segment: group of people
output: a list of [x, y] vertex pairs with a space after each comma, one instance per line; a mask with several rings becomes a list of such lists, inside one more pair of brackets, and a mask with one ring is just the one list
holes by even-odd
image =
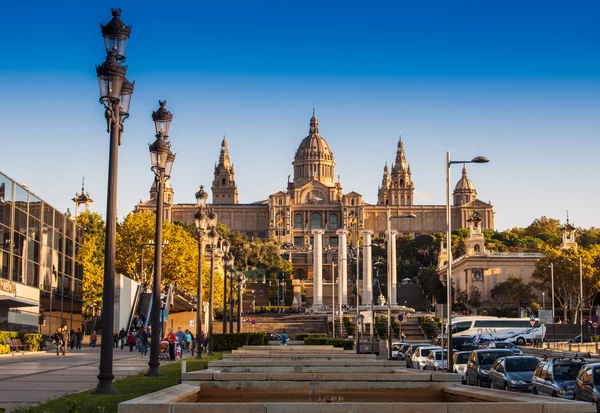
[[[206, 337], [202, 331], [199, 339], [194, 337], [190, 330], [182, 331], [181, 327], [178, 327], [178, 331], [174, 333], [172, 328], [169, 328], [168, 333], [164, 341], [164, 342], [168, 343], [168, 347], [169, 359], [173, 362], [176, 358], [176, 346], [180, 346], [181, 352], [186, 351], [190, 351], [193, 358], [195, 351], [203, 352], [204, 350]], [[199, 347], [196, 349], [196, 345], [199, 340]]]
[[71, 351], [75, 348], [80, 351], [81, 349], [83, 338], [83, 333], [80, 328], [75, 331], [73, 329], [69, 331], [68, 327], [66, 325], [58, 328], [55, 332], [53, 336], [53, 342], [56, 344], [57, 356], [61, 355], [61, 352], [64, 357], [67, 353], [67, 346], [70, 346]]
[[133, 348], [136, 347], [143, 357], [147, 356], [151, 336], [149, 330], [142, 327], [138, 329], [134, 329], [128, 333], [127, 333], [123, 327], [120, 331], [114, 330], [113, 335], [113, 348], [119, 348], [123, 350], [126, 344], [129, 348], [130, 352], [133, 352]]

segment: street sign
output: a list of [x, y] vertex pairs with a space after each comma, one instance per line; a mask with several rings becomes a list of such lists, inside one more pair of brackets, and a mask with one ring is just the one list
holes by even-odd
[[534, 327], [536, 323], [536, 320], [535, 319], [531, 319], [529, 322], [531, 327]]
[[599, 319], [598, 315], [594, 314], [593, 316], [592, 314], [592, 318], [591, 316], [593, 322], [598, 322], [599, 320]]
[[403, 316], [404, 315], [400, 314], [398, 316], [398, 321], [401, 322], [403, 321]]
[[599, 323], [596, 321], [595, 320], [592, 324], [592, 327], [595, 329], [599, 327]]
[[255, 319], [254, 321], [253, 319], [251, 322], [252, 325], [255, 325], [256, 323]]

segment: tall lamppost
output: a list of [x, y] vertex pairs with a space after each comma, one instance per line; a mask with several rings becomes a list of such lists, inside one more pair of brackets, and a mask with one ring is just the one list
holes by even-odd
[[582, 256], [580, 256], [579, 259], [579, 264], [580, 286], [580, 338], [580, 343], [583, 344], [583, 285], [582, 264]]
[[228, 240], [224, 240], [221, 246], [221, 250], [223, 253], [223, 306], [222, 316], [223, 314], [223, 324], [222, 333], [225, 334], [227, 333], [227, 282], [226, 282], [229, 269], [233, 264], [233, 255], [229, 253], [230, 248], [230, 244]]
[[101, 339], [100, 371], [98, 377], [99, 382], [95, 390], [95, 394], [116, 394], [113, 385], [113, 363], [112, 334], [114, 323], [114, 304], [116, 225], [117, 217], [116, 209], [117, 199], [118, 148], [120, 144], [124, 121], [129, 115], [129, 107], [135, 83], [130, 82], [125, 78], [127, 67], [120, 64], [125, 61], [126, 46], [130, 35], [131, 27], [124, 24], [120, 17], [121, 9], [111, 9], [113, 18], [107, 25], [101, 25], [107, 55], [104, 63], [96, 66], [100, 92], [100, 102], [105, 106], [105, 116], [107, 123], [107, 131], [110, 135], [109, 154], [106, 225], [105, 244], [103, 298], [103, 306], [102, 316], [103, 325]]
[[391, 223], [391, 219], [411, 219], [417, 216], [413, 213], [409, 213], [399, 216], [392, 216], [390, 211], [388, 208], [387, 214], [388, 246], [387, 244], [388, 254], [388, 261], [387, 265], [388, 271], [388, 315], [387, 319], [388, 335], [388, 360], [392, 360], [392, 325], [391, 320], [392, 292], [392, 288], [397, 288], [397, 284], [392, 285], [392, 271], [395, 275], [396, 268], [394, 268], [395, 264], [395, 245], [392, 245], [392, 242], [395, 242], [395, 237], [392, 236]]
[[211, 260], [210, 261], [210, 284], [209, 307], [208, 330], [208, 355], [213, 355], [213, 325], [214, 303], [214, 258], [217, 247], [219, 236], [216, 230], [216, 227], [213, 226], [210, 230], [208, 234]]
[[169, 129], [173, 116], [165, 107], [167, 101], [159, 101], [159, 109], [152, 114], [156, 132], [156, 141], [149, 146], [152, 169], [154, 173], [157, 190], [156, 201], [156, 218], [154, 268], [152, 295], [151, 321], [152, 329], [155, 337], [151, 342], [149, 366], [146, 376], [162, 376], [159, 367], [160, 340], [157, 335], [161, 332], [160, 318], [161, 296], [161, 282], [162, 248], [157, 248], [162, 245], [162, 232], [164, 209], [164, 192], [165, 180], [170, 177], [175, 155], [170, 151]]
[[234, 308], [234, 301], [233, 297], [234, 297], [233, 293], [234, 291], [233, 286], [233, 282], [235, 277], [235, 273], [233, 269], [233, 264], [234, 258], [232, 253], [232, 265], [229, 272], [228, 276], [230, 285], [229, 292], [230, 290], [229, 302], [230, 306], [229, 329], [229, 333], [232, 334], [234, 333], [233, 328], [233, 322], [234, 316], [233, 318]]
[[237, 333], [241, 333], [242, 319], [243, 296], [242, 293], [243, 276], [241, 271], [238, 274], [237, 281], [238, 299], [237, 322]]
[[451, 325], [452, 303], [452, 284], [451, 273], [452, 259], [451, 236], [451, 206], [450, 202], [451, 198], [450, 185], [450, 168], [452, 164], [481, 163], [488, 163], [490, 159], [480, 156], [476, 157], [469, 161], [452, 161], [450, 157], [450, 151], [448, 151], [446, 155], [445, 167], [446, 171], [446, 223], [447, 271], [447, 314], [448, 318], [447, 337], [447, 351], [448, 363], [447, 371], [453, 371], [452, 344], [452, 330]]
[[216, 215], [206, 207], [208, 194], [201, 185], [199, 191], [195, 194], [197, 202], [197, 210], [194, 216], [197, 230], [198, 242], [198, 267], [197, 271], [198, 275], [197, 288], [196, 340], [196, 346], [197, 350], [196, 359], [202, 359], [202, 352], [200, 347], [202, 334], [203, 297], [202, 274], [204, 261], [205, 247], [205, 237], [207, 229], [216, 225]]

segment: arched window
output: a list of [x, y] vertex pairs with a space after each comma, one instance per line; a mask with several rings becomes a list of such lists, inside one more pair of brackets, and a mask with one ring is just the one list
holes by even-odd
[[303, 219], [302, 214], [295, 214], [294, 219], [294, 228], [297, 229], [302, 229], [303, 227]]
[[402, 178], [400, 181], [400, 187], [403, 188], [404, 186], [404, 181]]
[[480, 247], [479, 245], [475, 245], [474, 247], [474, 251], [475, 253], [479, 253], [480, 251]]
[[355, 200], [353, 199], [351, 199], [351, 205], [354, 206], [355, 204]]
[[329, 228], [330, 230], [334, 230], [338, 229], [338, 216], [335, 214], [331, 214], [329, 218]]
[[315, 212], [311, 214], [311, 228], [322, 228], [322, 217], [320, 213]]
[[226, 184], [226, 179], [224, 178], [222, 178], [221, 183], [222, 186], [225, 186]]

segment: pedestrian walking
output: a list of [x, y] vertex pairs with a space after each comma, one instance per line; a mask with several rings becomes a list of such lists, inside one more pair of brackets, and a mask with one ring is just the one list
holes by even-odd
[[53, 341], [56, 345], [56, 348], [57, 356], [59, 356], [61, 351], [62, 345], [62, 334], [60, 330], [62, 329], [58, 328], [55, 332], [53, 336]]
[[130, 352], [133, 352], [133, 347], [135, 346], [136, 342], [133, 332], [130, 332], [127, 338], [127, 345], [129, 346], [130, 350]]
[[184, 339], [184, 340], [185, 348], [184, 346], [185, 351], [190, 351], [190, 349], [192, 341], [192, 336], [190, 331], [186, 329], [184, 333], [185, 334]]
[[289, 338], [285, 330], [284, 330], [281, 336], [280, 343], [280, 345], [285, 346], [287, 346]]
[[74, 330], [70, 330], [69, 337], [69, 342], [71, 351], [72, 350], [75, 348], [76, 340], [76, 335]]
[[96, 347], [97, 335], [95, 329], [90, 336], [90, 347], [94, 348]]
[[142, 329], [139, 333], [140, 344], [140, 348], [141, 356], [143, 357], [147, 356], [148, 347], [150, 338], [148, 331], [144, 329]]
[[69, 333], [68, 328], [65, 324], [62, 329], [62, 349], [63, 355], [66, 355], [67, 351], [67, 346], [69, 342], [70, 338], [70, 334]]
[[120, 349], [123, 350], [125, 342], [127, 335], [127, 333], [124, 328], [122, 328], [119, 333]]
[[77, 350], [81, 350], [82, 348], [83, 332], [78, 327], [76, 334], [76, 348]]
[[167, 340], [169, 344], [169, 357], [170, 361], [174, 361], [175, 359], [175, 346], [177, 342], [177, 338], [175, 334], [171, 328], [169, 328], [167, 338]]
[[119, 332], [115, 329], [113, 332], [113, 348], [115, 349], [119, 347]]

